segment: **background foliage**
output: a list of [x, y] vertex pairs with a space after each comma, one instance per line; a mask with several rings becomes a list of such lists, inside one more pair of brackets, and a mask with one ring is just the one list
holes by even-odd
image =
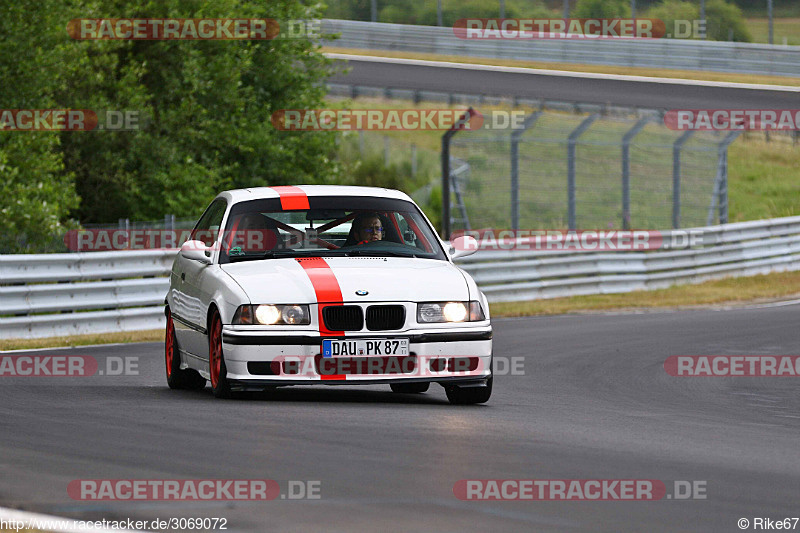
[[183, 217], [196, 217], [219, 190], [235, 187], [297, 183], [328, 183], [336, 181], [340, 169], [335, 159], [334, 134], [325, 133], [306, 134], [276, 131], [268, 121], [274, 109], [322, 107], [326, 92], [322, 83], [333, 66], [309, 39], [278, 39], [267, 41], [75, 41], [66, 34], [67, 21], [78, 18], [200, 17], [272, 18], [280, 20], [320, 18], [319, 6], [308, 7], [296, 0], [245, 1], [217, 0], [210, 2], [195, 0], [76, 0], [66, 3], [55, 0], [17, 0], [0, 4], [0, 107], [4, 109], [51, 109], [138, 110], [143, 126], [139, 131], [45, 132], [0, 131], [0, 250], [30, 251], [75, 223], [106, 222], [120, 218], [157, 219], [168, 213]]

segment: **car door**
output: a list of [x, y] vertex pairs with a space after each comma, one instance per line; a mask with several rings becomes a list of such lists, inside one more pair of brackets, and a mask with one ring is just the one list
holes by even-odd
[[[176, 317], [176, 335], [182, 350], [206, 360], [208, 353], [206, 333], [206, 318], [209, 301], [202, 296], [210, 292], [202, 287], [203, 272], [215, 266], [198, 261], [185, 258], [179, 254], [173, 274], [175, 285], [173, 296], [173, 313]], [[227, 208], [227, 201], [222, 198], [217, 198], [209, 206], [192, 231], [191, 240], [199, 240], [209, 247], [213, 247], [217, 241], [219, 230]], [[214, 260], [214, 251], [209, 251], [205, 253], [209, 260]]]

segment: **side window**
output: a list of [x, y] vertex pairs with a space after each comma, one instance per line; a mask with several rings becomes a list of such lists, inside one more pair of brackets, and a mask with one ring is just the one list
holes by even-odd
[[227, 202], [223, 198], [218, 198], [211, 203], [199, 220], [192, 232], [192, 239], [201, 241], [208, 247], [212, 246], [216, 240], [227, 206]]

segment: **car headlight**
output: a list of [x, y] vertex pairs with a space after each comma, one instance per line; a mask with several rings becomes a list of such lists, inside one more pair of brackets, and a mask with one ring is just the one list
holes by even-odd
[[238, 308], [233, 318], [232, 323], [236, 325], [250, 325], [254, 324], [269, 325], [306, 325], [310, 324], [310, 314], [308, 305], [289, 304], [287, 305], [277, 305], [266, 304], [262, 305], [243, 305]]
[[468, 321], [481, 321], [486, 318], [479, 301], [471, 301], [469, 302], [440, 302], [420, 303], [417, 307], [417, 323], [467, 322]]

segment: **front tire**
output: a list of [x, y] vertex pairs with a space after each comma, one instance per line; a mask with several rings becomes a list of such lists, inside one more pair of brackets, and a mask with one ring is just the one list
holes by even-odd
[[211, 320], [208, 334], [209, 344], [209, 372], [211, 379], [212, 392], [216, 398], [231, 398], [231, 393], [230, 383], [227, 379], [227, 373], [222, 346], [222, 328], [221, 319], [219, 313], [215, 311]]
[[165, 366], [167, 382], [170, 389], [185, 389], [198, 390], [205, 387], [206, 381], [199, 373], [192, 369], [180, 369], [181, 360], [174, 325], [169, 308], [166, 309], [165, 356]]
[[488, 401], [492, 392], [492, 384], [493, 378], [489, 377], [485, 387], [468, 387], [462, 388], [455, 385], [451, 385], [445, 386], [445, 390], [447, 397], [451, 404], [458, 405], [464, 405], [484, 403]]
[[430, 383], [425, 382], [421, 383], [394, 383], [390, 384], [391, 390], [396, 393], [404, 393], [409, 394], [424, 393], [429, 389]]

